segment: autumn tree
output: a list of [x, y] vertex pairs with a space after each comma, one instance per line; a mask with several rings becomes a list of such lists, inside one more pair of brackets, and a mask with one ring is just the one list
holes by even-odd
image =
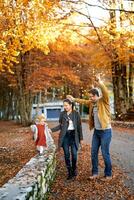
[[[87, 38], [87, 40], [92, 40], [98, 42], [99, 46], [102, 50], [100, 54], [98, 51], [98, 47], [94, 52], [94, 53], [91, 57], [91, 64], [93, 60], [95, 69], [101, 62], [101, 65], [105, 65], [107, 59], [107, 69], [111, 68], [111, 72], [113, 83], [114, 101], [115, 111], [116, 117], [120, 117], [124, 112], [124, 115], [128, 111], [133, 109], [133, 68], [133, 35], [132, 31], [133, 23], [133, 5], [127, 9], [123, 7], [123, 1], [118, 0], [116, 1], [102, 1], [97, 1], [101, 3], [95, 4], [86, 1], [82, 1], [78, 0], [79, 1], [66, 1], [70, 6], [71, 12], [75, 12], [87, 19], [86, 24], [83, 22], [83, 26], [87, 25], [89, 28], [89, 34], [85, 35], [80, 31], [77, 30], [77, 33]], [[109, 20], [105, 21], [101, 27], [96, 27], [90, 14], [89, 7], [97, 7], [108, 12], [109, 12]], [[103, 60], [103, 57], [100, 57], [101, 54], [105, 55], [106, 60]], [[117, 20], [116, 12], [121, 15]], [[107, 72], [102, 69], [102, 74], [105, 74]], [[92, 59], [93, 57], [99, 59]], [[127, 25], [127, 29], [126, 27], [125, 23]], [[111, 63], [108, 61], [111, 60]], [[85, 10], [84, 8], [85, 5]]]
[[[46, 54], [48, 54], [49, 50], [48, 44], [50, 39], [52, 43], [55, 39], [60, 34], [60, 30], [61, 26], [53, 25], [57, 23], [52, 19], [53, 17], [53, 11], [55, 4], [56, 6], [56, 1], [47, 3], [38, 1], [14, 1], [4, 1], [0, 4], [1, 8], [0, 17], [1, 22], [0, 25], [1, 32], [0, 61], [0, 67], [2, 72], [6, 71], [16, 75], [12, 77], [15, 79], [17, 92], [18, 96], [19, 112], [21, 117], [21, 121], [23, 125], [27, 124], [29, 120], [31, 110], [32, 102], [32, 95], [31, 91], [26, 90], [26, 80], [28, 76], [32, 70], [27, 65], [26, 61], [28, 58], [30, 50], [34, 48], [38, 48], [39, 49]], [[52, 33], [55, 31], [55, 34]]]
[[[118, 8], [112, 7], [111, 1], [99, 1], [104, 4], [91, 4], [87, 1], [64, 1], [60, 2], [52, 1], [34, 1], [5, 1], [1, 4], [0, 21], [1, 19], [0, 29], [2, 33], [0, 37], [1, 41], [0, 50], [0, 59], [1, 75], [5, 85], [6, 83], [11, 87], [6, 89], [8, 97], [8, 90], [12, 89], [14, 93], [19, 98], [16, 98], [16, 111], [21, 117], [22, 124], [25, 125], [29, 123], [33, 97], [38, 92], [51, 87], [64, 87], [64, 95], [71, 92], [76, 96], [82, 97], [88, 90], [91, 86], [92, 82], [92, 78], [95, 74], [100, 73], [106, 77], [112, 77], [114, 90], [115, 104], [115, 109], [117, 116], [131, 108], [133, 104], [132, 94], [133, 90], [133, 77], [132, 73], [133, 69], [132, 58], [133, 54], [132, 41], [133, 36], [131, 30], [125, 30], [122, 25], [121, 30], [117, 30], [115, 16], [113, 13], [117, 10], [123, 13], [121, 16], [121, 23], [123, 24], [127, 19], [126, 13], [129, 14], [129, 19], [131, 22], [131, 11], [130, 13], [122, 8]], [[94, 23], [89, 11], [88, 7], [97, 7], [109, 11], [109, 21], [105, 20], [103, 25], [97, 27]], [[82, 15], [85, 20], [80, 20]]]
[[[120, 118], [121, 117], [122, 119], [122, 114], [124, 114], [130, 111], [130, 110], [133, 111], [133, 104], [134, 106], [133, 97], [133, 71], [134, 67], [133, 62], [133, 44], [134, 38], [132, 33], [133, 31], [133, 6], [134, 6], [131, 2], [131, 1], [126, 3], [129, 3], [127, 9], [124, 7], [126, 2], [122, 1], [109, 1], [107, 4], [109, 3], [109, 4], [113, 9], [110, 10], [110, 25], [107, 31], [111, 37], [111, 41], [112, 57], [112, 70], [113, 84], [115, 111], [116, 117]], [[105, 6], [106, 4], [104, 0]]]
[[[57, 12], [58, 6], [57, 2], [42, 2], [34, 0], [32, 1], [4, 1], [1, 5], [1, 27], [2, 33], [1, 37], [2, 43], [0, 51], [1, 53], [1, 69], [2, 73], [6, 74], [10, 73], [10, 76], [7, 76], [7, 82], [11, 87], [13, 86], [13, 91], [17, 91], [18, 98], [17, 99], [17, 104], [18, 112], [21, 118], [21, 123], [26, 126], [29, 122], [31, 111], [32, 104], [33, 100], [33, 96], [38, 89], [38, 91], [46, 87], [47, 89], [51, 85], [60, 84], [64, 82], [66, 78], [70, 79], [73, 75], [67, 66], [62, 67], [58, 72], [56, 66], [48, 66], [45, 64], [46, 60], [42, 55], [41, 59], [43, 59], [44, 63], [40, 62], [38, 56], [40, 56], [37, 52], [42, 52], [46, 55], [50, 52], [49, 45], [50, 40], [52, 44], [61, 33], [65, 25], [57, 23], [59, 16], [57, 16]], [[35, 49], [36, 55], [31, 53], [32, 49]], [[12, 85], [12, 78], [16, 84]], [[62, 15], [64, 20], [66, 14]], [[29, 60], [31, 60], [31, 64], [29, 64]], [[44, 84], [43, 79], [46, 79]], [[33, 77], [37, 77], [34, 80]], [[5, 22], [7, 23], [5, 27]], [[33, 55], [35, 56], [33, 59]], [[58, 77], [61, 76], [61, 78]]]

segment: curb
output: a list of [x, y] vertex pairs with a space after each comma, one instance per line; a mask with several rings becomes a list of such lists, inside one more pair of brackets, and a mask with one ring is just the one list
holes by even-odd
[[[127, 121], [129, 122], [125, 121], [114, 121], [112, 120], [111, 124], [113, 125], [111, 126], [116, 126], [124, 128], [129, 128], [133, 129], [134, 127], [134, 122], [130, 121], [132, 122]], [[88, 119], [86, 118], [87, 119], [83, 118], [82, 121], [83, 122], [88, 122]]]

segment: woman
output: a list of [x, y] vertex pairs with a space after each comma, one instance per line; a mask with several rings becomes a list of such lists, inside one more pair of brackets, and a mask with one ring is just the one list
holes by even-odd
[[[65, 161], [68, 172], [68, 176], [67, 178], [68, 180], [76, 176], [77, 176], [77, 154], [79, 146], [79, 145], [83, 139], [82, 131], [81, 120], [79, 113], [73, 109], [74, 105], [74, 104], [71, 100], [67, 99], [66, 98], [63, 102], [64, 110], [65, 111], [61, 112], [59, 120], [59, 125], [56, 127], [51, 129], [53, 133], [54, 132], [60, 130], [59, 141], [59, 147], [62, 147], [64, 151]], [[71, 149], [71, 153], [70, 155], [70, 151]], [[69, 158], [71, 157], [72, 159]]]

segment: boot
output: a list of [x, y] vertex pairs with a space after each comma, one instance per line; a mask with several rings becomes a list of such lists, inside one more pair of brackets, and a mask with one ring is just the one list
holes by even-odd
[[73, 168], [72, 173], [72, 177], [76, 177], [78, 174], [77, 168]]
[[68, 173], [67, 180], [73, 179], [72, 178], [72, 169], [68, 169]]

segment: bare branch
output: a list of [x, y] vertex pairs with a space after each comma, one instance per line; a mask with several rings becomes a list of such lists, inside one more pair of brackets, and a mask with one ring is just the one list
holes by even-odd
[[77, 4], [75, 3], [83, 3], [91, 7], [96, 7], [100, 8], [104, 10], [111, 11], [117, 11], [129, 13], [134, 13], [134, 11], [130, 10], [120, 9], [109, 8], [101, 6], [102, 5], [91, 4], [81, 0], [77, 1], [78, 2], [71, 0], [73, 1], [69, 0], [62, 0], [69, 3]]
[[[80, 27], [86, 27], [84, 28], [88, 27], [92, 27], [92, 25], [87, 23], [85, 23], [82, 25], [78, 25], [71, 23], [64, 23], [60, 22], [59, 24], [61, 24], [67, 26]], [[98, 27], [97, 27], [95, 28], [100, 28]]]

